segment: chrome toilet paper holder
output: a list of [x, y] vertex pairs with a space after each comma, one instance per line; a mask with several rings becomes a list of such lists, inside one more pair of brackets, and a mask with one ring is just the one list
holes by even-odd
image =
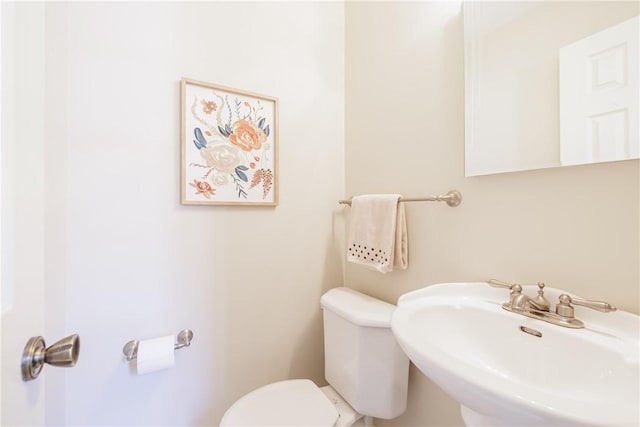
[[[191, 342], [193, 338], [193, 332], [189, 329], [184, 329], [178, 333], [176, 337], [176, 341], [174, 345], [174, 351], [184, 347], [190, 346]], [[137, 340], [133, 340], [128, 342], [127, 342], [123, 348], [123, 352], [125, 357], [127, 361], [130, 361], [138, 357], [137, 356], [139, 341]]]

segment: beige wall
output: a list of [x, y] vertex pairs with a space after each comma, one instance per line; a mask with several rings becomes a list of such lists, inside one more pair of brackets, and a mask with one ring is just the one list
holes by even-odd
[[[463, 31], [460, 4], [447, 2], [375, 3], [347, 3], [345, 15], [346, 75], [346, 191], [348, 195], [376, 192], [398, 192], [410, 196], [444, 193], [450, 189], [462, 191], [463, 201], [457, 209], [434, 203], [411, 203], [406, 205], [409, 231], [409, 270], [382, 275], [351, 265], [346, 266], [346, 285], [393, 303], [405, 292], [440, 282], [478, 281], [493, 277], [509, 281], [529, 283], [543, 281], [549, 286], [566, 289], [588, 298], [604, 299], [624, 310], [639, 313], [639, 192], [639, 161], [631, 161], [464, 178], [464, 110]], [[409, 408], [402, 417], [382, 425], [421, 426], [462, 425], [457, 405], [416, 369], [411, 368]]]

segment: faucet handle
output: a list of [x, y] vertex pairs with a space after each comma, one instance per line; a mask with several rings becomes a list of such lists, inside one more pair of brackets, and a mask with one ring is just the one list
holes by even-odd
[[618, 309], [607, 302], [601, 301], [597, 301], [589, 300], [573, 297], [570, 301], [575, 305], [583, 306], [589, 308], [602, 312], [608, 312], [615, 311]]
[[517, 284], [511, 284], [495, 279], [490, 279], [485, 282], [494, 287], [505, 288], [510, 290], [510, 298], [509, 303], [505, 303], [508, 305], [519, 309], [523, 309], [526, 305], [530, 299], [525, 295], [521, 293], [523, 289], [521, 285]]
[[486, 281], [486, 283], [493, 287], [505, 288], [513, 291], [517, 286], [519, 289], [519, 291], [523, 291], [521, 285], [515, 284], [516, 283], [512, 284], [499, 280], [495, 279], [490, 279]]
[[566, 294], [561, 294], [559, 297], [559, 301], [556, 307], [556, 314], [566, 317], [573, 318], [574, 309], [571, 304], [582, 306], [602, 312], [609, 312], [618, 310], [615, 307], [604, 301], [594, 301], [573, 297], [573, 298]]

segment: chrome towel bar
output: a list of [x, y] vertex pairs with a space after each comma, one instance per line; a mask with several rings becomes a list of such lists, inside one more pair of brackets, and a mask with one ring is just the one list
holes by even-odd
[[[174, 345], [174, 350], [176, 350], [190, 345], [193, 338], [193, 333], [190, 329], [186, 329], [179, 332], [176, 337], [176, 342]], [[127, 361], [131, 361], [137, 357], [137, 354], [139, 341], [135, 340], [127, 342], [123, 348], [123, 352]]]
[[[444, 195], [434, 196], [429, 196], [418, 198], [405, 198], [403, 197], [399, 199], [402, 202], [428, 201], [446, 202], [448, 206], [452, 207], [456, 207], [460, 204], [462, 200], [462, 196], [460, 192], [456, 190], [451, 190]], [[351, 205], [351, 199], [346, 200], [339, 200], [338, 203], [341, 204]]]

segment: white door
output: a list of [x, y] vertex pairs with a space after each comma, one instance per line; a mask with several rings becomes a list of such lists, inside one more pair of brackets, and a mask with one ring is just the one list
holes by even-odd
[[51, 387], [62, 391], [59, 368], [45, 366], [36, 380], [22, 381], [21, 356], [28, 339], [34, 336], [43, 336], [48, 346], [63, 336], [46, 336], [59, 321], [49, 322], [51, 310], [46, 306], [45, 270], [45, 237], [46, 209], [44, 153], [45, 149], [45, 8], [44, 3], [24, 3], [0, 2], [0, 40], [2, 47], [0, 74], [2, 98], [0, 104], [0, 132], [1, 136], [0, 157], [1, 186], [0, 191], [0, 256], [1, 317], [1, 425], [46, 425], [52, 421], [47, 414], [48, 401], [56, 401], [60, 397], [44, 400], [53, 393], [45, 392]]
[[561, 164], [566, 165], [638, 158], [640, 154], [640, 146], [638, 122], [638, 93], [639, 89], [638, 50], [638, 16], [560, 49], [559, 83], [560, 99], [560, 150]]

